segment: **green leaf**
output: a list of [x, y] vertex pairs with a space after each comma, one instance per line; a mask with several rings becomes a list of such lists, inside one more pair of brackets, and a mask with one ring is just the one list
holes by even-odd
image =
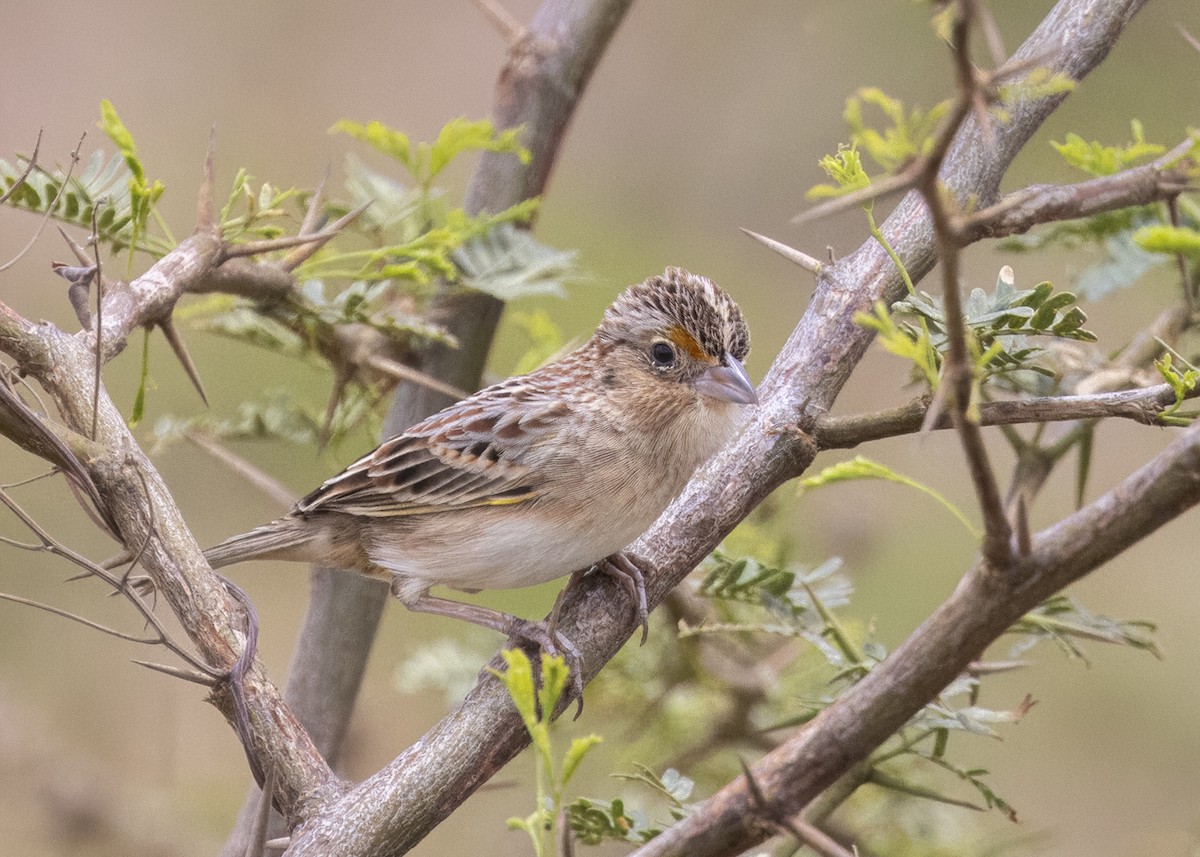
[[415, 169], [410, 141], [407, 135], [390, 128], [377, 120], [364, 124], [347, 119], [340, 119], [329, 129], [331, 133], [340, 132], [366, 143], [385, 155], [394, 159], [405, 165], [412, 173]]
[[977, 540], [981, 535], [961, 511], [937, 491], [911, 478], [895, 472], [883, 465], [857, 455], [853, 460], [841, 462], [826, 468], [816, 475], [800, 481], [799, 486], [800, 493], [829, 485], [847, 481], [862, 479], [879, 479], [905, 485], [921, 492], [933, 499], [949, 511], [967, 530]]
[[[147, 182], [144, 169], [137, 155], [136, 148], [132, 135], [119, 117], [113, 104], [104, 98], [101, 103], [101, 119], [98, 125], [118, 147], [132, 176], [128, 181], [131, 225], [131, 250], [137, 247], [146, 229], [148, 219], [165, 188], [157, 179], [151, 184]], [[130, 267], [133, 262], [130, 255]]]
[[451, 255], [465, 285], [486, 292], [507, 302], [519, 297], [549, 295], [560, 297], [565, 296], [564, 282], [573, 275], [576, 254], [572, 251], [560, 251], [538, 242], [528, 230], [520, 229], [510, 223], [501, 223], [493, 229], [471, 238]]
[[1135, 244], [1144, 250], [1156, 253], [1169, 254], [1182, 254], [1192, 257], [1200, 257], [1200, 232], [1189, 228], [1164, 225], [1157, 226], [1144, 226], [1133, 233], [1132, 238]]
[[529, 164], [532, 154], [520, 144], [518, 137], [519, 129], [508, 129], [497, 135], [491, 120], [470, 121], [460, 117], [451, 120], [442, 128], [429, 153], [429, 178], [434, 178], [460, 154], [470, 151], [484, 151], [515, 154], [522, 164]]
[[1145, 142], [1143, 127], [1139, 121], [1133, 119], [1131, 126], [1133, 140], [1123, 146], [1106, 146], [1096, 141], [1087, 142], [1077, 134], [1069, 133], [1063, 143], [1050, 142], [1069, 165], [1096, 176], [1107, 176], [1159, 155], [1166, 151], [1165, 146]]
[[112, 102], [107, 99], [101, 99], [101, 119], [98, 124], [101, 129], [117, 147], [121, 154], [135, 181], [141, 185], [145, 184], [145, 171], [137, 155], [136, 146], [131, 133], [121, 120]]
[[1077, 82], [1067, 74], [1054, 71], [1047, 67], [1038, 67], [1031, 70], [1020, 79], [1010, 83], [1003, 84], [1000, 89], [1001, 100], [1005, 105], [1020, 101], [1032, 101], [1072, 92], [1076, 88]]
[[594, 746], [602, 742], [602, 737], [593, 734], [587, 736], [574, 739], [563, 759], [560, 782], [563, 787], [570, 781], [584, 757]]
[[[848, 101], [843, 115], [851, 131], [851, 142], [865, 152], [886, 171], [893, 172], [930, 150], [933, 140], [933, 134], [950, 105], [949, 101], [943, 101], [928, 111], [918, 109], [906, 110], [902, 102], [888, 96], [877, 87], [860, 88]], [[864, 118], [864, 107], [875, 107], [891, 124], [881, 130], [869, 126]]]
[[1172, 354], [1168, 352], [1160, 359], [1155, 362], [1155, 366], [1163, 378], [1171, 387], [1175, 395], [1175, 402], [1160, 413], [1158, 417], [1159, 421], [1166, 424], [1189, 425], [1192, 420], [1173, 417], [1184, 401], [1195, 390], [1200, 377], [1200, 370], [1180, 358], [1186, 367], [1183, 372], [1173, 366]]
[[840, 196], [857, 190], [870, 184], [870, 178], [863, 169], [860, 156], [855, 146], [840, 145], [836, 155], [825, 155], [818, 164], [835, 183], [831, 185], [818, 185], [811, 188], [806, 192], [806, 197], [811, 200], [830, 198]]
[[915, 783], [892, 774], [880, 767], [876, 767], [871, 770], [869, 782], [882, 788], [912, 797], [978, 811], [985, 811], [986, 807], [944, 794], [931, 788]]
[[1116, 290], [1127, 287], [1135, 283], [1147, 272], [1167, 262], [1161, 255], [1145, 251], [1134, 243], [1130, 232], [1123, 232], [1103, 239], [1102, 247], [1105, 255], [1102, 260], [1082, 270], [1075, 278], [1074, 285], [1077, 291], [1090, 300], [1097, 300]]
[[539, 720], [537, 713], [537, 696], [531, 663], [526, 655], [520, 648], [504, 649], [501, 654], [507, 666], [504, 672], [492, 670], [493, 674], [497, 676], [506, 688], [532, 738], [537, 731]]
[[543, 721], [548, 720], [557, 708], [563, 692], [567, 686], [569, 677], [569, 670], [563, 657], [553, 655], [543, 652], [541, 658], [541, 666], [540, 687], [538, 693], [538, 700]]
[[1154, 623], [1144, 620], [1120, 620], [1093, 613], [1068, 596], [1060, 594], [1052, 597], [1014, 623], [1009, 633], [1025, 636], [1010, 652], [1015, 658], [1040, 641], [1048, 639], [1059, 645], [1069, 656], [1088, 662], [1087, 657], [1076, 641], [1085, 640], [1128, 646], [1151, 654], [1161, 659], [1162, 654], [1153, 636], [1157, 629]]

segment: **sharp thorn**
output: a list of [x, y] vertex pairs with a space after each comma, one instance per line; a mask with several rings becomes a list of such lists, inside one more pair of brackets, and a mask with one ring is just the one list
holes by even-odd
[[94, 265], [94, 261], [84, 248], [69, 235], [62, 226], [57, 226], [58, 230], [66, 243], [76, 257], [77, 261], [82, 265], [86, 266], [90, 266]]
[[823, 265], [819, 260], [783, 243], [745, 228], [741, 228], [742, 232], [790, 261], [798, 265], [815, 276], [821, 272]]
[[209, 403], [196, 367], [184, 343], [175, 326], [172, 318], [168, 317], [158, 323], [164, 335], [206, 407]]
[[197, 231], [211, 231], [215, 226], [214, 220], [215, 204], [214, 200], [215, 190], [215, 166], [216, 128], [214, 124], [211, 128], [203, 169], [203, 180], [199, 195], [197, 214]]
[[182, 667], [139, 660], [133, 660], [132, 662], [151, 670], [198, 684], [210, 687], [215, 686], [216, 680], [212, 677], [198, 671]]

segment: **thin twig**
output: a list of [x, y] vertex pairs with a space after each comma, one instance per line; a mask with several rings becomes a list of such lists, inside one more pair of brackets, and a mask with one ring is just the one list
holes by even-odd
[[[1034, 424], [1115, 417], [1150, 425], [1157, 424], [1157, 415], [1176, 402], [1174, 389], [1166, 383], [1140, 389], [1072, 396], [1035, 397], [979, 403], [979, 425], [997, 425]], [[822, 415], [816, 419], [812, 432], [819, 449], [846, 449], [869, 441], [920, 432], [931, 409], [928, 398], [920, 398], [896, 408], [869, 414], [841, 415]], [[953, 423], [944, 412], [928, 427], [935, 430], [951, 428]], [[1189, 399], [1200, 396], [1200, 389], [1193, 389], [1184, 396]]]
[[205, 432], [191, 429], [183, 431], [183, 437], [219, 461], [286, 509], [294, 505], [296, 497], [294, 492], [272, 476], [243, 457], [238, 455]]
[[376, 354], [367, 358], [367, 366], [398, 380], [409, 381], [452, 397], [456, 400], [465, 398], [471, 394], [466, 391], [398, 361]]
[[1012, 561], [1011, 532], [996, 479], [990, 464], [979, 425], [969, 412], [974, 373], [967, 345], [967, 335], [959, 283], [960, 248], [956, 238], [948, 207], [953, 204], [943, 192], [938, 173], [951, 141], [979, 95], [977, 76], [970, 61], [968, 50], [975, 5], [971, 0], [959, 0], [951, 40], [960, 95], [948, 114], [952, 120], [938, 137], [925, 161], [916, 187], [924, 198], [932, 220], [942, 272], [944, 312], [948, 345], [943, 378], [951, 393], [950, 403], [980, 506], [985, 528], [983, 553], [993, 568], [1006, 570]]
[[[64, 179], [60, 185], [54, 198], [48, 206], [32, 236], [24, 247], [11, 259], [0, 266], [0, 274], [18, 262], [34, 245], [42, 233], [70, 182], [73, 171], [79, 160], [79, 154], [83, 141], [86, 136], [86, 131], [81, 137], [75, 149], [70, 155], [71, 161]], [[41, 134], [39, 130], [39, 143]]]
[[[358, 217], [371, 205], [371, 201], [367, 201], [313, 235], [303, 235], [287, 236], [273, 239], [224, 245], [221, 258], [226, 259], [251, 256], [293, 248], [302, 248], [310, 250], [303, 258], [306, 258], [338, 234], [349, 224]], [[292, 270], [300, 263], [291, 261], [298, 254], [293, 254], [283, 261], [284, 270]]]
[[[138, 643], [162, 645], [198, 670], [218, 678], [222, 674], [210, 667], [175, 641], [157, 616], [134, 591], [122, 586], [121, 580], [105, 569], [65, 546], [32, 518], [7, 492], [0, 490], [0, 503], [8, 507], [29, 530], [38, 538], [40, 545], [30, 546], [30, 550], [48, 552], [67, 560], [101, 580], [126, 597], [157, 635], [151, 638], [136, 637], [106, 627], [48, 605], [33, 602], [29, 604], [69, 618], [122, 639]], [[26, 604], [26, 600], [13, 596], [3, 596], [7, 599]]]
[[32, 154], [27, 160], [27, 165], [23, 172], [18, 176], [11, 187], [0, 196], [0, 204], [5, 203], [24, 183], [37, 165], [37, 159], [39, 152], [44, 129], [39, 129], [35, 142], [35, 146]]

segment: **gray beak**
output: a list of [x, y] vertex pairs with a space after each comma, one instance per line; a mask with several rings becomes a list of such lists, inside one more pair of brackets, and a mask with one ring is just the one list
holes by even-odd
[[726, 354], [724, 364], [707, 369], [696, 381], [695, 387], [698, 392], [721, 401], [739, 404], [758, 404], [759, 401], [754, 386], [740, 361]]

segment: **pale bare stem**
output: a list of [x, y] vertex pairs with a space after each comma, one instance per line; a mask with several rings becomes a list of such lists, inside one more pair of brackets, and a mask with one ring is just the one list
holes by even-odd
[[371, 205], [371, 201], [367, 201], [324, 228], [319, 232], [309, 237], [309, 243], [302, 244], [290, 254], [284, 258], [280, 264], [284, 271], [291, 272], [308, 259], [330, 240], [355, 220]]
[[1198, 51], [1200, 51], [1200, 41], [1185, 28], [1180, 24], [1176, 24], [1177, 28], [1183, 37], [1192, 47]]
[[[1195, 297], [1193, 293], [1193, 286], [1189, 272], [1186, 258], [1182, 252], [1175, 254], [1180, 277], [1183, 304], [1189, 317], [1195, 313]], [[1173, 196], [1166, 201], [1171, 225], [1178, 228], [1180, 224], [1177, 198]]]
[[998, 68], [1003, 65], [1008, 55], [997, 23], [987, 4], [981, 3], [978, 7], [976, 13], [980, 20], [980, 28], [988, 48], [994, 66]]
[[34, 150], [27, 162], [27, 165], [23, 172], [19, 175], [10, 188], [0, 196], [0, 204], [5, 203], [24, 183], [28, 177], [37, 166], [37, 159], [39, 152], [43, 133], [43, 129], [39, 129], [35, 142]]
[[10, 490], [14, 488], [20, 487], [55, 476], [60, 472], [56, 467], [52, 468], [39, 474], [9, 483], [0, 484], [0, 490]]
[[[46, 421], [31, 409], [17, 393], [10, 378], [11, 370], [0, 363], [0, 411], [5, 417], [3, 421], [5, 434], [22, 446], [54, 464], [64, 476], [73, 494], [85, 512], [100, 529], [116, 539], [116, 528], [90, 475], [66, 441], [57, 434]], [[67, 440], [78, 441], [78, 437], [72, 438], [66, 430], [62, 429]]]
[[781, 242], [745, 228], [741, 228], [742, 232], [812, 274], [818, 276], [823, 266], [819, 260]]
[[203, 179], [198, 198], [196, 231], [211, 231], [215, 229], [215, 175], [216, 128], [214, 124], [210, 130], [210, 134], [203, 167]]
[[295, 494], [284, 485], [269, 474], [235, 453], [206, 432], [188, 429], [183, 432], [183, 437], [219, 461], [286, 509], [291, 507], [295, 500]]
[[[47, 207], [35, 231], [25, 246], [18, 252], [16, 256], [0, 266], [0, 272], [5, 271], [20, 260], [32, 247], [40, 236], [70, 182], [72, 174], [79, 161], [79, 154], [83, 141], [86, 136], [86, 132], [81, 137], [75, 149], [70, 156], [71, 160], [66, 174], [53, 200]], [[28, 169], [18, 183], [28, 176]], [[31, 161], [30, 168], [34, 167], [34, 161]], [[39, 132], [39, 144], [41, 133]]]
[[372, 355], [365, 360], [368, 366], [398, 380], [409, 381], [452, 397], [457, 400], [471, 395], [466, 391], [438, 379], [428, 374], [400, 362], [381, 355]]
[[524, 32], [524, 28], [516, 18], [497, 0], [474, 0], [475, 4], [505, 40], [507, 44], [511, 45], [521, 38]]
[[[140, 644], [153, 645], [162, 642], [156, 637], [143, 637], [124, 632], [96, 622], [73, 612], [41, 602], [6, 593], [0, 592], [0, 600], [35, 608], [69, 620], [112, 637], [126, 641]], [[15, 547], [28, 547], [12, 541], [5, 539], [5, 543]]]

